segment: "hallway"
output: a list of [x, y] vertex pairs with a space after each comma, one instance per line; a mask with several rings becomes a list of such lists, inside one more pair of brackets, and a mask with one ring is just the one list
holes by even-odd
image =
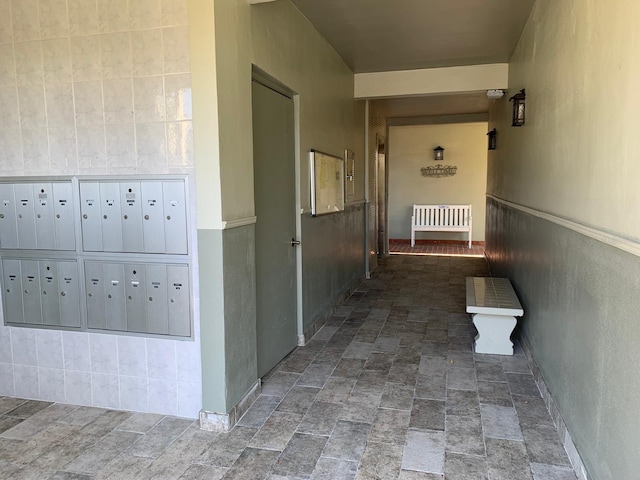
[[191, 420], [145, 414], [0, 398], [0, 478], [72, 479], [102, 478], [189, 479], [338, 479], [562, 480], [575, 479], [521, 349], [513, 357], [472, 354], [473, 327], [464, 307], [464, 277], [489, 275], [484, 258], [395, 255], [383, 260], [371, 280], [367, 280], [305, 347], [298, 348], [266, 378], [260, 397], [231, 432], [219, 435], [199, 430]]

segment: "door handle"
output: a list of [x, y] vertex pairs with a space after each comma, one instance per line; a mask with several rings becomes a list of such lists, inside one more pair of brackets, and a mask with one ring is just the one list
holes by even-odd
[[294, 239], [296, 238], [292, 238], [291, 241], [291, 246], [293, 247], [301, 244], [301, 242], [297, 240]]

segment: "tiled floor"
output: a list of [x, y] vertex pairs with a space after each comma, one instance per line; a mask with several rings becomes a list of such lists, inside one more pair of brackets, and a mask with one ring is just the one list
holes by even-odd
[[521, 350], [514, 356], [474, 355], [472, 351], [473, 327], [464, 309], [464, 277], [470, 275], [488, 275], [485, 259], [425, 256], [393, 256], [383, 261], [373, 278], [365, 283], [306, 347], [298, 348], [269, 376], [257, 401], [231, 432], [217, 435], [199, 430], [191, 420], [6, 398], [0, 400], [0, 478], [41, 479], [220, 479], [339, 479], [562, 480], [575, 478]]
[[467, 243], [463, 242], [455, 243], [450, 243], [420, 242], [419, 240], [413, 248], [408, 241], [389, 240], [389, 253], [394, 254], [427, 255], [449, 255], [473, 257], [484, 257], [484, 245], [473, 244], [470, 249]]

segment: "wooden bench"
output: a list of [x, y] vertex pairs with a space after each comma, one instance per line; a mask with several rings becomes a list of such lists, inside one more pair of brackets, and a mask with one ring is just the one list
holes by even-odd
[[482, 353], [506, 355], [513, 355], [513, 344], [510, 339], [511, 334], [516, 325], [517, 321], [515, 317], [524, 315], [523, 309], [508, 278], [476, 277], [466, 277], [466, 313], [472, 313], [473, 322], [479, 334], [475, 337], [474, 349], [476, 353]]
[[413, 214], [411, 218], [411, 247], [415, 246], [415, 233], [422, 231], [447, 232], [469, 232], [468, 245], [471, 249], [472, 241], [472, 224], [471, 205], [421, 205], [413, 204]]

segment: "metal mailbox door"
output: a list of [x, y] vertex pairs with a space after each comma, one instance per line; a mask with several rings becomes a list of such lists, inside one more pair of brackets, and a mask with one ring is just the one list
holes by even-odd
[[120, 183], [121, 206], [122, 212], [122, 223], [123, 251], [136, 253], [144, 251], [142, 219], [141, 191], [140, 182]]
[[37, 249], [35, 219], [33, 189], [33, 184], [24, 184], [20, 183], [14, 185], [16, 201], [17, 226], [18, 238], [18, 245], [20, 249]]
[[80, 189], [81, 216], [83, 251], [98, 252], [103, 250], [102, 235], [101, 209], [100, 202], [100, 191], [99, 184], [94, 182], [80, 182]]
[[190, 305], [189, 270], [187, 265], [167, 265], [168, 300], [169, 334], [187, 337], [191, 335]]
[[32, 324], [42, 324], [42, 313], [39, 262], [31, 260], [21, 260], [22, 280], [23, 299], [24, 311], [24, 322]]
[[113, 263], [105, 263], [103, 266], [105, 297], [106, 319], [106, 328], [110, 330], [126, 331], [125, 285], [124, 268], [123, 264]]
[[14, 192], [14, 188], [12, 184], [0, 183], [0, 248], [9, 249], [13, 249], [18, 248], [18, 237], [16, 219], [16, 208]]
[[78, 267], [76, 261], [60, 261], [57, 266], [58, 272], [58, 284], [60, 311], [60, 320], [62, 326], [73, 327], [81, 327], [80, 305], [78, 275]]
[[123, 246], [122, 227], [119, 184], [114, 182], [102, 182], [100, 186], [101, 222], [103, 251], [108, 252], [123, 252]]
[[165, 265], [148, 264], [146, 267], [146, 308], [148, 331], [149, 333], [164, 334], [169, 334], [167, 302], [167, 273]]
[[144, 253], [165, 253], [165, 241], [163, 211], [162, 186], [162, 182], [141, 182], [142, 198], [143, 227], [144, 239]]
[[102, 263], [96, 262], [85, 262], [85, 282], [87, 314], [87, 325], [89, 328], [106, 329], [105, 291], [104, 286], [104, 280], [103, 267]]
[[145, 309], [145, 266], [141, 264], [127, 264], [125, 267], [125, 282], [127, 331], [144, 333], [148, 332]]
[[37, 248], [50, 250], [55, 249], [56, 245], [54, 231], [54, 219], [53, 196], [52, 187], [50, 183], [37, 183], [33, 185], [34, 199], [33, 206], [34, 204], [36, 240]]
[[60, 307], [58, 293], [58, 281], [57, 262], [48, 260], [39, 262], [40, 271], [41, 300], [42, 304], [42, 324], [47, 325], [57, 326], [61, 325], [60, 312]]
[[187, 227], [185, 186], [183, 181], [165, 181], [162, 186], [163, 188], [163, 210], [164, 216], [165, 250], [167, 254], [188, 254], [187, 237]]
[[21, 264], [20, 260], [4, 259], [2, 263], [3, 267], [3, 293], [5, 321], [9, 323], [24, 323], [24, 318], [22, 290]]
[[56, 182], [52, 184], [55, 236], [55, 248], [59, 250], [75, 250], [76, 246], [75, 235], [75, 227], [73, 190], [70, 182]]

